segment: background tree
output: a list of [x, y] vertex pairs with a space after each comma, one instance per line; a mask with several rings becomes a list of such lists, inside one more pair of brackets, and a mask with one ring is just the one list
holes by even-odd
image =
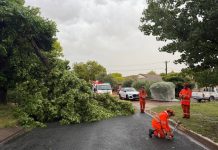
[[205, 87], [214, 87], [218, 85], [218, 69], [207, 69], [207, 70], [196, 72], [191, 73], [193, 74], [193, 79], [194, 77], [195, 82], [197, 82], [198, 88]]
[[118, 84], [117, 82], [111, 74], [102, 73], [98, 75], [97, 75], [96, 79], [101, 82], [106, 83], [110, 83], [113, 89], [115, 89]]
[[153, 35], [157, 37], [157, 40], [164, 41], [168, 41], [168, 44], [160, 49], [160, 51], [165, 52], [171, 53], [173, 54], [177, 52], [181, 53], [180, 59], [176, 60], [176, 63], [184, 63], [191, 68], [204, 69], [217, 67], [218, 63], [218, 30], [217, 26], [218, 22], [218, 10], [217, 12], [218, 5], [217, 0], [198, 1], [194, 0], [180, 0], [176, 1], [172, 0], [147, 0], [148, 7], [143, 11], [143, 15], [141, 19], [142, 25], [138, 28], [146, 35]]
[[182, 69], [181, 75], [182, 73], [182, 75], [190, 78], [193, 82], [197, 83], [196, 86], [197, 84], [196, 88], [207, 87], [214, 87], [218, 85], [218, 68], [202, 70], [198, 70], [198, 71], [190, 69], [191, 68], [185, 68], [187, 69]]
[[123, 82], [122, 86], [125, 87], [132, 87], [132, 85], [134, 81], [133, 79], [127, 78], [129, 79], [125, 79]]
[[146, 74], [150, 75], [156, 75], [158, 74], [154, 71], [151, 71]]
[[94, 80], [96, 80], [96, 77], [101, 74], [106, 74], [106, 68], [105, 68], [101, 65], [99, 64], [95, 61], [89, 61], [85, 63], [77, 63], [73, 65], [73, 69], [76, 74], [78, 77], [87, 81]]
[[124, 77], [124, 80], [122, 86], [125, 87], [132, 87], [133, 82], [137, 80], [138, 80], [138, 79], [137, 75], [132, 75], [130, 76]]
[[48, 71], [50, 66], [48, 58], [45, 55], [45, 53], [50, 52], [52, 48], [51, 46], [56, 40], [55, 35], [57, 30], [55, 23], [47, 19], [42, 18], [39, 14], [39, 9], [24, 6], [24, 0], [0, 0], [0, 34], [1, 32], [0, 41], [0, 103], [7, 103], [7, 92], [9, 87], [14, 87], [16, 83], [26, 80], [29, 71], [33, 68], [39, 63], [43, 64], [45, 70], [46, 68]]
[[187, 77], [182, 75], [184, 74], [180, 73], [177, 73], [171, 72], [173, 73], [169, 73], [166, 75], [167, 74], [162, 74], [162, 79], [167, 82], [171, 82], [175, 84], [175, 96], [178, 97], [179, 95], [179, 93], [183, 87], [183, 85], [185, 82], [189, 82], [191, 85], [191, 80]]
[[122, 84], [124, 80], [124, 78], [121, 73], [113, 73], [109, 74], [111, 75], [118, 85], [122, 85]]

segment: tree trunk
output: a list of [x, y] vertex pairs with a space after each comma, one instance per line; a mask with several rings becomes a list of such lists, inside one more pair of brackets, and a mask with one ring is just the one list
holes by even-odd
[[0, 87], [0, 104], [7, 104], [7, 89], [2, 87]]

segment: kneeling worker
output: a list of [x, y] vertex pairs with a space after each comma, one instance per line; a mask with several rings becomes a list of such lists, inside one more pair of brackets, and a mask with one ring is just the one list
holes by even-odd
[[149, 137], [152, 138], [153, 133], [155, 137], [162, 138], [173, 139], [173, 135], [169, 126], [169, 119], [170, 117], [175, 115], [173, 110], [168, 109], [168, 110], [162, 112], [156, 115], [152, 120], [152, 128], [154, 129], [149, 129]]

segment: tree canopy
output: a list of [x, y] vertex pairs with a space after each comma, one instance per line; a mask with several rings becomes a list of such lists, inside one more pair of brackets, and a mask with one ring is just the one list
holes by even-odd
[[56, 41], [55, 35], [57, 30], [54, 22], [44, 18], [40, 16], [39, 10], [38, 8], [26, 7], [24, 5], [24, 0], [0, 0], [0, 35], [1, 33], [0, 40], [0, 103], [6, 103], [6, 97], [8, 88], [15, 85], [16, 83], [25, 79], [29, 71], [37, 65], [35, 64], [42, 63], [45, 67], [49, 68], [49, 59], [44, 55], [52, 50], [52, 46]]
[[179, 63], [184, 63], [191, 68], [197, 68], [204, 69], [218, 67], [218, 30], [217, 26], [218, 22], [218, 4], [217, 0], [157, 0], [147, 0], [148, 7], [143, 11], [143, 15], [141, 19], [141, 26], [138, 28], [146, 35], [153, 35], [157, 37], [157, 40], [163, 41], [167, 41], [167, 44], [160, 49], [160, 51], [174, 54], [174, 53], [178, 52], [181, 54], [179, 59], [174, 62]]
[[73, 69], [76, 74], [79, 78], [83, 79], [89, 82], [91, 80], [96, 80], [96, 77], [101, 74], [106, 74], [106, 68], [105, 68], [101, 65], [99, 64], [95, 61], [88, 61], [85, 63], [76, 63], [73, 65]]
[[124, 79], [124, 78], [121, 73], [111, 73], [112, 78], [113, 77], [117, 84], [121, 85], [123, 83]]
[[182, 70], [182, 74], [185, 74], [189, 76], [193, 79], [193, 81], [197, 82], [198, 87], [196, 88], [207, 87], [214, 87], [218, 85], [218, 69], [216, 68], [214, 69], [208, 69], [201, 71], [197, 71], [197, 72], [190, 69], [184, 69]]
[[194, 73], [194, 78], [197, 83], [198, 83], [199, 87], [213, 87], [218, 85], [218, 69], [213, 70], [209, 69], [199, 72]]
[[102, 73], [98, 75], [97, 74], [96, 79], [99, 81], [105, 83], [110, 83], [112, 87], [112, 88], [116, 88], [115, 87], [117, 84], [116, 80], [114, 78], [111, 74]]

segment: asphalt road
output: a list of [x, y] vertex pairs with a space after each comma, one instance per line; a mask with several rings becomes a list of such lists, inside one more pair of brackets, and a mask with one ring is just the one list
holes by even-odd
[[175, 133], [175, 140], [169, 141], [164, 139], [150, 138], [148, 136], [148, 130], [151, 126], [150, 123], [151, 119], [148, 115], [144, 114], [137, 113], [131, 116], [113, 118], [111, 119], [97, 122], [80, 124], [65, 126], [61, 126], [56, 123], [49, 124], [47, 128], [38, 128], [15, 139], [5, 144], [0, 146], [0, 149], [7, 150], [168, 150], [172, 149], [179, 150], [198, 150], [205, 149], [198, 144], [194, 142], [187, 137], [178, 133]]

